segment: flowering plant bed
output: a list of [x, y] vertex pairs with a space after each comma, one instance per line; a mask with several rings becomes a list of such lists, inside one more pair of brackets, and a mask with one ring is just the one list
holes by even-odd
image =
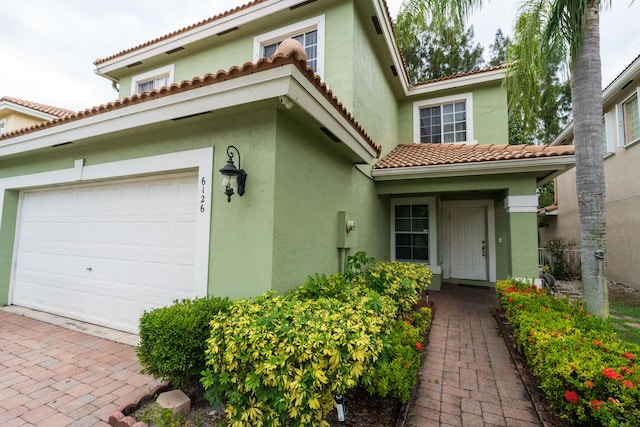
[[640, 349], [637, 345], [619, 340], [610, 322], [591, 316], [579, 302], [570, 303], [568, 299], [549, 296], [543, 291], [527, 283], [510, 280], [497, 283], [496, 288], [500, 305], [511, 328], [516, 347], [521, 351], [532, 374], [538, 379], [540, 389], [546, 397], [553, 411], [564, 424], [571, 425], [640, 425], [640, 365], [636, 359], [640, 354]]

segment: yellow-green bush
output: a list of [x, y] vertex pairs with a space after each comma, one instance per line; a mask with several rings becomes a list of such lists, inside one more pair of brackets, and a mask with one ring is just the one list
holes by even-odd
[[[211, 323], [211, 336], [207, 342], [206, 358], [208, 362], [201, 381], [211, 402], [225, 401], [230, 426], [295, 426], [326, 425], [323, 419], [333, 408], [333, 396], [360, 384], [381, 392], [380, 383], [392, 383], [385, 378], [384, 368], [376, 370], [380, 355], [385, 354], [387, 364], [391, 359], [386, 348], [389, 338], [405, 308], [413, 306], [429, 282], [430, 272], [423, 266], [407, 267], [397, 263], [387, 263], [382, 266], [374, 265], [368, 272], [328, 278], [324, 276], [310, 277], [306, 285], [282, 296], [271, 292], [257, 298], [234, 302], [227, 313], [215, 317]], [[421, 347], [415, 345], [421, 336], [406, 324], [416, 354], [415, 363], [419, 367]], [[427, 324], [431, 316], [427, 308], [415, 315], [422, 324]], [[387, 393], [397, 392], [402, 384], [392, 384], [385, 389]], [[377, 281], [373, 286], [366, 279], [371, 274]]]
[[282, 296], [268, 294], [260, 298], [235, 302], [227, 315], [216, 317], [211, 324], [212, 330], [206, 353], [207, 365], [202, 381], [210, 400], [224, 400], [227, 404], [227, 415], [232, 425], [251, 426], [271, 425], [276, 426], [307, 425], [321, 425], [325, 415], [332, 407], [333, 395], [342, 393], [355, 386], [362, 375], [377, 359], [383, 345], [380, 335], [395, 316], [396, 310], [390, 299], [381, 296], [377, 302], [366, 296], [347, 302], [336, 299], [299, 300]]

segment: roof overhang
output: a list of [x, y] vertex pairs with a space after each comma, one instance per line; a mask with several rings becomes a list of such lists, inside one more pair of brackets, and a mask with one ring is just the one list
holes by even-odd
[[436, 178], [473, 176], [481, 176], [501, 174], [526, 173], [536, 174], [537, 180], [537, 185], [542, 185], [567, 170], [571, 169], [575, 163], [575, 155], [565, 155], [552, 157], [509, 160], [499, 160], [453, 164], [389, 168], [372, 170], [372, 176], [377, 181], [407, 180]]
[[19, 113], [37, 118], [45, 120], [50, 120], [56, 118], [57, 116], [49, 114], [17, 104], [9, 101], [4, 100], [0, 102], [0, 111], [7, 109]]
[[205, 38], [227, 33], [263, 17], [286, 10], [300, 4], [303, 0], [267, 0], [262, 2], [257, 2], [249, 7], [240, 7], [234, 10], [213, 18], [210, 22], [202, 24], [194, 24], [191, 29], [176, 31], [174, 35], [169, 35], [122, 53], [105, 60], [100, 59], [96, 61], [95, 73], [104, 77], [109, 78], [105, 75], [115, 70], [127, 67], [139, 62], [144, 62], [153, 57], [165, 54], [179, 48], [196, 42]]
[[258, 67], [254, 72], [232, 77], [232, 70], [225, 75], [230, 79], [211, 84], [199, 86], [192, 82], [193, 88], [163, 96], [151, 94], [150, 99], [117, 108], [99, 107], [105, 109], [87, 117], [66, 121], [37, 130], [0, 140], [0, 157], [23, 153], [73, 142], [79, 144], [90, 138], [211, 112], [219, 111], [232, 107], [270, 99], [279, 99], [285, 97], [294, 103], [279, 108], [298, 108], [320, 123], [340, 141], [347, 149], [354, 161], [370, 163], [376, 158], [378, 153], [366, 138], [355, 128], [353, 123], [339, 111], [323, 92], [315, 86], [303, 72], [292, 61], [260, 71]]
[[467, 74], [455, 77], [431, 81], [424, 84], [412, 85], [407, 88], [406, 95], [411, 96], [428, 94], [441, 91], [453, 89], [492, 82], [500, 81], [504, 80], [506, 73], [504, 67], [491, 70]]

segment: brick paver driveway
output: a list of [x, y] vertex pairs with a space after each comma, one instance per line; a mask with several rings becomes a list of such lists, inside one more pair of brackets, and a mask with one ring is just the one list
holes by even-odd
[[0, 426], [44, 426], [48, 427], [65, 426], [106, 426], [110, 414], [135, 400], [160, 383], [148, 376], [139, 374], [140, 369], [134, 347], [95, 337], [4, 311], [0, 311]]

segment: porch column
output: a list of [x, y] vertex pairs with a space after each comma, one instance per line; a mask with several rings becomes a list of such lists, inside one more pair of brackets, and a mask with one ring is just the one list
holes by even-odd
[[537, 234], [537, 196], [533, 195], [508, 196], [505, 200], [505, 207], [509, 223], [511, 243], [511, 267], [510, 276], [519, 279], [533, 279], [538, 280], [539, 272], [538, 273]]

